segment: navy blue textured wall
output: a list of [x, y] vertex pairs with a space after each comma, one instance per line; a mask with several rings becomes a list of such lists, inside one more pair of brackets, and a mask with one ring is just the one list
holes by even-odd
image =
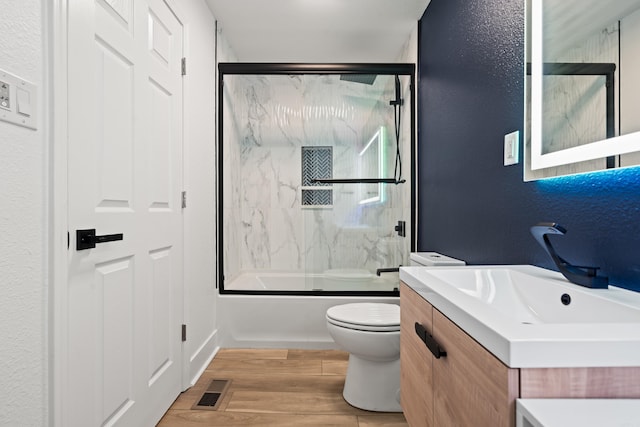
[[562, 256], [575, 265], [599, 265], [613, 284], [640, 291], [640, 170], [636, 168], [576, 177], [525, 183], [522, 177], [522, 165], [503, 167], [503, 139], [505, 134], [517, 130], [523, 131], [524, 95], [523, 59], [524, 55], [524, 0], [432, 0], [420, 24], [418, 174], [418, 249], [438, 251], [474, 264], [531, 264], [553, 269], [552, 262], [531, 236], [529, 227], [541, 221], [559, 222], [568, 230], [567, 235], [553, 238], [554, 245]]

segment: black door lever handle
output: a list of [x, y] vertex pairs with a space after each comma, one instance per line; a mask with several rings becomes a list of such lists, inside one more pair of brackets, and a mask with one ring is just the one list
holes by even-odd
[[123, 240], [123, 233], [97, 236], [95, 229], [86, 229], [84, 230], [76, 230], [76, 250], [83, 250], [88, 249], [95, 248], [97, 243], [102, 243]]

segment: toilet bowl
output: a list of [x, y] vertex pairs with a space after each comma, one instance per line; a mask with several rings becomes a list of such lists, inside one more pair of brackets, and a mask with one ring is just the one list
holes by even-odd
[[344, 399], [354, 407], [372, 411], [389, 412], [402, 412], [399, 402], [400, 374], [400, 309], [398, 305], [381, 303], [352, 303], [331, 307], [326, 311], [327, 329], [338, 346], [350, 353], [343, 394]]

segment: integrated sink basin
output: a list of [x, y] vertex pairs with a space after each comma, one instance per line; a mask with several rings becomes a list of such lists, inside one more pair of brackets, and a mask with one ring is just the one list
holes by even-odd
[[523, 266], [405, 267], [400, 268], [400, 279], [420, 294], [435, 307], [506, 364], [511, 367], [589, 367], [640, 366], [640, 294], [611, 286], [607, 289], [589, 289], [570, 283], [559, 273], [537, 267]]
[[457, 270], [431, 271], [431, 275], [457, 290], [476, 299], [500, 312], [514, 321], [526, 324], [552, 323], [640, 322], [640, 309], [627, 306], [604, 298], [599, 294], [584, 292], [562, 279], [555, 280], [538, 277], [518, 270], [507, 268], [469, 268]]

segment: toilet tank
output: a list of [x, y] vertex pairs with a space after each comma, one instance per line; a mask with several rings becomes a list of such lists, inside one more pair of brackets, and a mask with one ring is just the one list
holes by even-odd
[[457, 259], [453, 258], [434, 252], [414, 252], [410, 254], [410, 266], [460, 266], [465, 265], [465, 262]]

